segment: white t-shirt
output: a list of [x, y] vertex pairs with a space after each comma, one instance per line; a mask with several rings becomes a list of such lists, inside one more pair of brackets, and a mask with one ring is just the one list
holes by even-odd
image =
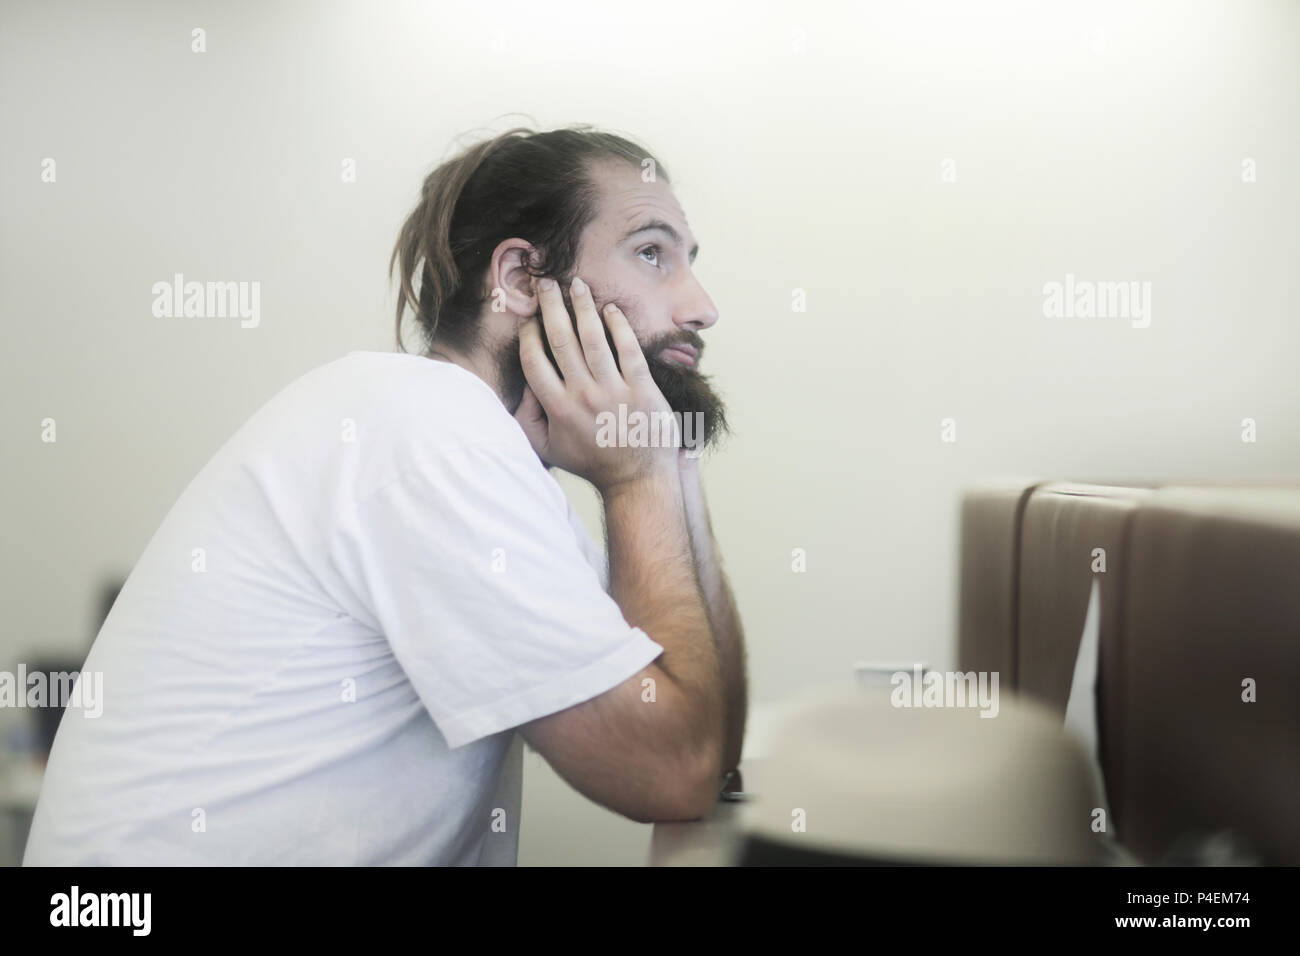
[[591, 540], [517, 423], [485, 382], [458, 366], [413, 355], [356, 352], [300, 377], [255, 414], [198, 475], [171, 510], [133, 570], [82, 669], [102, 673], [102, 715], [68, 709], [56, 737], [25, 852], [26, 865], [370, 865], [374, 864], [515, 865], [523, 749], [513, 727], [597, 696], [639, 672], [664, 649], [626, 621], [609, 593], [603, 552]]

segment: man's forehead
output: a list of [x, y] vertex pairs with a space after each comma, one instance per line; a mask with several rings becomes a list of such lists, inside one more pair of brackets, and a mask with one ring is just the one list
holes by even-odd
[[600, 177], [603, 197], [602, 218], [623, 232], [649, 218], [665, 219], [681, 227], [688, 227], [685, 213], [667, 183], [661, 180], [643, 182], [640, 169], [621, 163], [603, 165], [606, 174]]

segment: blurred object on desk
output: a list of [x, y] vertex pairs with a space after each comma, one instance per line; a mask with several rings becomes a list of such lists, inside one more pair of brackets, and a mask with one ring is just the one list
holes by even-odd
[[912, 675], [915, 670], [923, 678], [930, 669], [928, 663], [921, 661], [902, 661], [894, 663], [866, 661], [857, 661], [853, 665], [858, 688], [869, 693], [878, 691], [889, 692], [893, 687], [898, 674]]
[[[1101, 864], [1110, 856], [1092, 827], [1099, 802], [1085, 754], [1054, 714], [1039, 705], [1006, 697], [955, 707], [950, 699], [937, 706], [917, 700], [898, 706], [912, 690], [898, 686], [891, 695], [822, 690], [806, 696], [773, 738], [758, 799], [741, 812], [738, 865], [847, 865], [872, 863], [1010, 865]], [[927, 688], [943, 687], [945, 681], [926, 681]]]

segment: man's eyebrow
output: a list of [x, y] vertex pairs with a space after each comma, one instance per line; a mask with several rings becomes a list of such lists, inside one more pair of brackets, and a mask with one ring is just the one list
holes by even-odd
[[[683, 240], [677, 230], [668, 222], [658, 219], [653, 219], [633, 228], [620, 239], [620, 243], [642, 232], [657, 230], [665, 232], [679, 246], [683, 246]], [[689, 261], [694, 261], [700, 248], [697, 242], [689, 251]]]

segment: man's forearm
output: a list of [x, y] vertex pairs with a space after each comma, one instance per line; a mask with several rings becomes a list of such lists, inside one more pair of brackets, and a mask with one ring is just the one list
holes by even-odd
[[725, 701], [725, 738], [723, 772], [738, 767], [742, 752], [747, 710], [747, 689], [745, 647], [740, 619], [729, 584], [722, 569], [720, 557], [712, 531], [696, 459], [683, 459], [680, 471], [687, 521], [699, 588], [704, 596], [710, 625], [719, 657]]
[[683, 491], [678, 476], [668, 470], [615, 492], [602, 492], [610, 566], [610, 591], [629, 624], [643, 629], [666, 650], [657, 663], [693, 704], [694, 744], [707, 743], [711, 762], [725, 760], [726, 730], [720, 663], [705, 602], [696, 577]]

